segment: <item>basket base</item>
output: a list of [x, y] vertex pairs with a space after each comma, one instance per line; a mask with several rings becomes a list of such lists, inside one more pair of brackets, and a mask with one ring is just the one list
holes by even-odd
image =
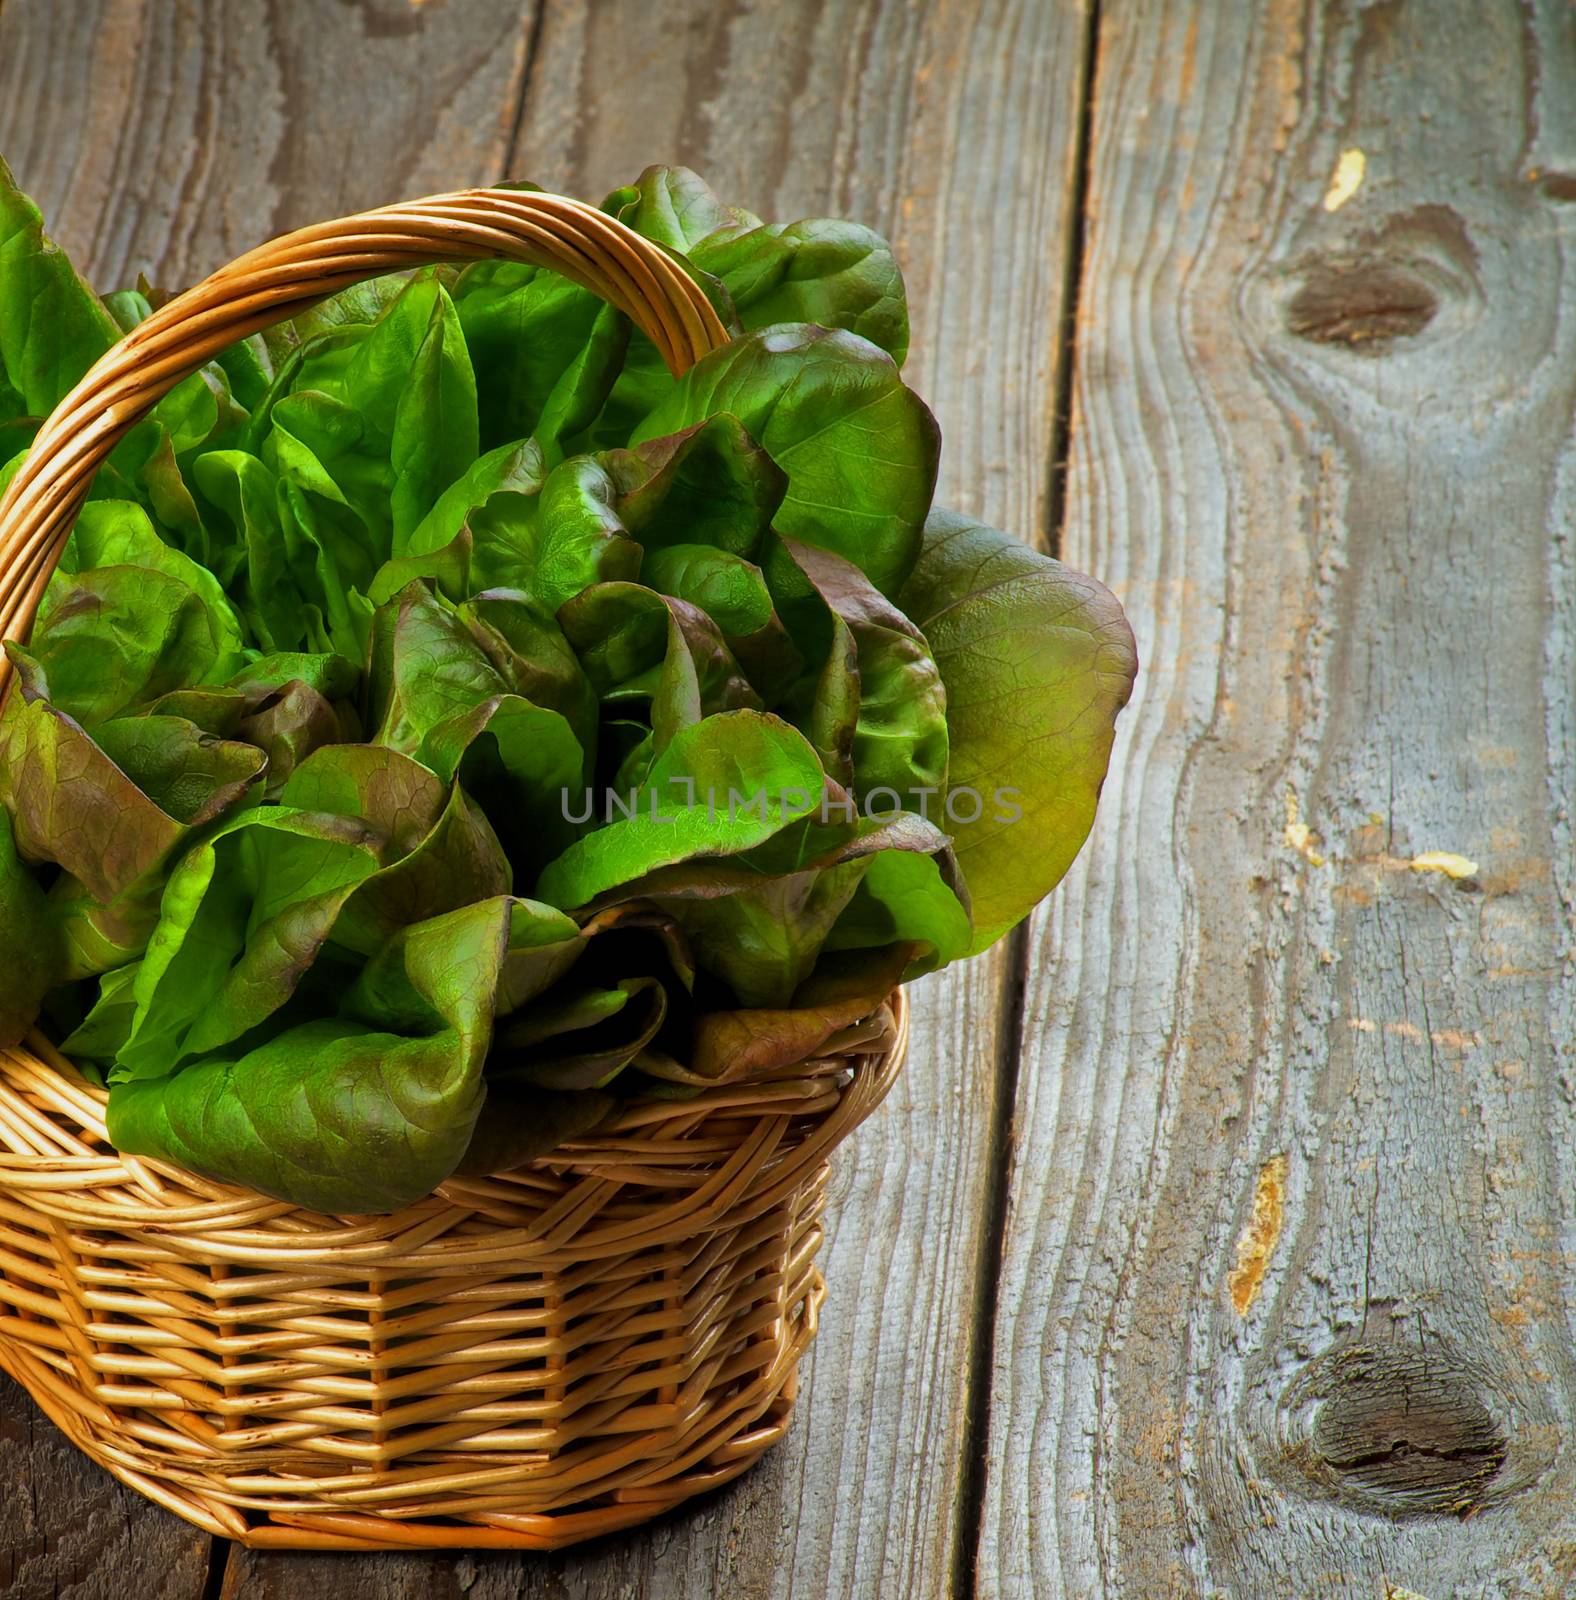
[[255, 1549], [381, 1552], [385, 1551], [490, 1549], [550, 1552], [641, 1525], [739, 1477], [787, 1433], [798, 1388], [795, 1367], [763, 1415], [717, 1447], [700, 1466], [642, 1489], [618, 1491], [607, 1503], [545, 1513], [497, 1511], [474, 1519], [429, 1520], [389, 1519], [346, 1511], [303, 1514], [248, 1512], [135, 1470], [108, 1449], [83, 1415], [76, 1394], [51, 1368], [17, 1345], [0, 1340], [0, 1369], [13, 1378], [72, 1443], [122, 1483], [209, 1534]]
[[599, 1130], [511, 1173], [455, 1180], [393, 1217], [329, 1217], [116, 1154], [107, 1143], [100, 1092], [57, 1063], [0, 1049], [0, 1363], [78, 1448], [127, 1485], [212, 1535], [261, 1549], [554, 1549], [638, 1525], [738, 1476], [787, 1431], [799, 1361], [815, 1337], [825, 1286], [816, 1267], [830, 1151], [886, 1094], [903, 1059], [908, 1008], [901, 993], [827, 1053], [774, 1078], [631, 1107], [625, 1125]]

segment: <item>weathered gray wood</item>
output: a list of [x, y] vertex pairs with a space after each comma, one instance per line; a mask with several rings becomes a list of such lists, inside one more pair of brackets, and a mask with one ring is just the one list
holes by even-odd
[[[497, 176], [503, 169], [536, 11], [534, 0], [360, 0], [355, 4], [253, 4], [246, 0], [65, 0], [7, 0], [0, 15], [0, 153], [42, 205], [56, 234], [95, 281], [109, 287], [147, 271], [156, 282], [179, 286], [286, 227], [351, 209]], [[210, 1540], [114, 1481], [68, 1445], [9, 1380], [0, 1379], [0, 1589], [20, 1600], [45, 1595], [198, 1597], [205, 1592]]]
[[53, 1600], [65, 1594], [95, 1600], [101, 1597], [168, 1596], [170, 1600], [202, 1600], [209, 1572], [211, 1540], [199, 1530], [162, 1511], [90, 1463], [7, 1378], [0, 1376], [0, 1592], [10, 1600]]
[[[1573, 992], [1571, 795], [1576, 763], [1571, 431], [1576, 385], [1571, 263], [1576, 45], [1568, 10], [1469, 0], [1320, 7], [1113, 0], [1102, 11], [1065, 556], [1112, 580], [1134, 617], [1144, 666], [1090, 853], [1035, 929], [976, 1591], [983, 1597], [1557, 1596], [1576, 1592], [1576, 1496], [1572, 1463]], [[1478, 861], [1462, 879], [1408, 865], [1433, 850]]]
[[198, 0], [6, 0], [0, 28], [0, 150], [50, 219], [58, 237], [100, 285], [128, 282], [144, 269], [172, 288], [187, 284], [273, 234], [328, 216], [491, 178], [503, 168], [538, 10], [535, 0]]
[[[593, 198], [662, 158], [693, 164], [726, 196], [774, 218], [833, 213], [866, 220], [895, 239], [916, 313], [911, 378], [937, 409], [945, 436], [941, 498], [1033, 538], [1042, 528], [1056, 397], [1072, 175], [1087, 33], [1084, 5], [1036, 0], [833, 1], [814, 7], [787, 0], [744, 7], [606, 0], [592, 6], [548, 5], [511, 174]], [[656, 1527], [553, 1558], [471, 1557], [465, 1594], [550, 1600], [711, 1600], [711, 1596], [931, 1600], [953, 1593], [971, 1446], [971, 1362], [996, 1167], [1006, 962], [999, 956], [918, 986], [910, 1067], [887, 1105], [837, 1156], [824, 1266], [831, 1288], [791, 1436], [737, 1485]], [[235, 1594], [280, 1599], [329, 1582], [349, 1597], [453, 1594], [454, 1569], [441, 1558], [280, 1558], [234, 1555]]]

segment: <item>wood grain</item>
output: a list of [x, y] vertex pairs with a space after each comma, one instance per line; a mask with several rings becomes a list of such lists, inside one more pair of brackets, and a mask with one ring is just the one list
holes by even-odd
[[168, 1596], [170, 1600], [201, 1600], [209, 1573], [211, 1541], [206, 1534], [156, 1507], [88, 1461], [7, 1378], [0, 1376], [0, 1592], [10, 1600], [55, 1600], [64, 1594], [94, 1600], [101, 1596]]
[[[83, 1], [69, 27], [40, 23], [41, 0], [11, 0], [0, 34], [0, 146], [101, 281], [126, 278], [147, 264], [168, 283], [193, 277], [264, 233], [346, 208], [507, 171], [593, 196], [656, 158], [691, 161], [730, 195], [773, 217], [835, 212], [867, 219], [896, 237], [916, 308], [914, 381], [934, 399], [947, 436], [942, 496], [1030, 537], [1042, 537], [1072, 217], [1069, 199], [1088, 33], [1083, 4], [1024, 0], [830, 0], [746, 5], [547, 4], [519, 136], [505, 157], [529, 8], [394, 0], [331, 8]], [[969, 1383], [994, 1188], [1008, 966], [1000, 957], [922, 987], [916, 1023], [921, 1040], [903, 1085], [839, 1166], [827, 1269], [834, 1291], [793, 1439], [748, 1478], [689, 1517], [552, 1563], [493, 1557], [269, 1557], [230, 1552], [225, 1595], [648, 1595], [941, 1596], [958, 1568], [974, 1402]], [[60, 110], [67, 93], [89, 108], [89, 121], [71, 128]]]
[[[1136, 624], [1144, 666], [1091, 850], [1036, 928], [994, 1367], [993, 1424], [976, 1585], [979, 1596], [1560, 1596], [1576, 1591], [1572, 1328], [1572, 785], [1576, 775], [1571, 527], [1576, 359], [1571, 267], [1573, 25], [1567, 11], [1494, 3], [1223, 6], [1119, 0], [1102, 8], [1065, 555], [1114, 582]], [[1478, 862], [1475, 874], [1411, 870], [1414, 857], [1443, 850]], [[1331, 188], [1363, 151], [1363, 181]]]
[[267, 0], [6, 0], [0, 26], [0, 150], [74, 259], [102, 286], [132, 282], [142, 270], [172, 289], [189, 284], [265, 238], [321, 218], [493, 178], [503, 171], [537, 14], [536, 0]]
[[[692, 164], [725, 196], [769, 217], [846, 214], [886, 231], [900, 251], [916, 316], [910, 378], [936, 409], [944, 431], [942, 499], [1034, 539], [1044, 531], [1087, 23], [1083, 5], [1037, 0], [937, 0], [918, 7], [892, 0], [782, 0], [751, 6], [604, 0], [592, 6], [548, 2], [511, 173], [572, 193], [597, 197], [659, 158]], [[892, 1098], [836, 1157], [824, 1267], [831, 1289], [790, 1437], [734, 1487], [663, 1525], [555, 1558], [473, 1557], [464, 1594], [570, 1600], [857, 1596], [862, 1600], [930, 1600], [951, 1594], [962, 1553], [974, 1402], [970, 1379], [998, 1158], [1009, 965], [1000, 955], [919, 985], [909, 1066]], [[235, 1594], [280, 1600], [330, 1580], [351, 1596], [421, 1597], [457, 1593], [453, 1567], [433, 1558], [282, 1558], [235, 1553]]]
[[[536, 13], [531, 0], [360, 0], [355, 4], [251, 4], [236, 0], [7, 0], [0, 14], [0, 152], [42, 206], [53, 231], [97, 284], [133, 281], [140, 270], [169, 286], [193, 280], [273, 233], [349, 209], [491, 178], [502, 173]], [[21, 1600], [52, 1595], [198, 1597], [205, 1593], [210, 1557], [207, 1537], [118, 1484], [72, 1449], [8, 1379], [0, 1378], [0, 1590]]]

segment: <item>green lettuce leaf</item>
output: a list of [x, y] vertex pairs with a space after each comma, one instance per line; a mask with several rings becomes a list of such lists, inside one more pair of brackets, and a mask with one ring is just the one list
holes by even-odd
[[570, 843], [576, 831], [567, 816], [563, 797], [584, 788], [588, 775], [587, 753], [569, 719], [555, 708], [537, 705], [517, 690], [540, 682], [533, 674], [518, 679], [509, 671], [515, 659], [496, 629], [485, 632], [418, 582], [410, 585], [376, 615], [370, 693], [375, 742], [414, 757], [447, 782], [458, 781], [495, 819], [512, 858], [529, 874]]
[[[908, 346], [909, 326], [901, 273], [887, 242], [864, 226], [838, 219], [812, 219], [791, 223], [764, 223], [746, 210], [723, 204], [698, 175], [682, 167], [649, 167], [633, 185], [610, 194], [603, 207], [630, 226], [683, 257], [711, 293], [727, 323], [748, 332], [779, 323], [811, 323], [854, 333], [887, 351], [900, 366]], [[597, 443], [622, 441], [674, 387], [655, 345], [635, 331], [613, 390], [593, 432]]]
[[239, 619], [212, 574], [161, 539], [140, 507], [126, 502], [103, 501], [86, 504], [42, 600], [29, 648], [8, 647], [27, 684], [89, 728], [181, 689], [223, 682], [244, 666], [248, 653]]
[[[544, 610], [552, 614], [593, 584], [637, 579], [646, 552], [681, 543], [702, 543], [746, 557], [758, 547], [782, 498], [783, 475], [733, 418], [717, 417], [671, 436], [650, 440], [635, 451], [623, 449], [562, 460], [538, 485], [522, 472], [508, 488], [488, 489], [488, 475], [437, 509], [416, 532], [406, 564], [421, 555], [444, 558], [438, 582], [448, 584], [464, 550], [465, 580], [475, 587], [505, 587], [525, 592]], [[378, 592], [389, 591], [386, 576]]]
[[751, 334], [702, 359], [635, 430], [634, 445], [683, 431], [719, 413], [734, 416], [787, 476], [787, 486], [773, 525], [785, 536], [841, 554], [860, 568], [885, 595], [895, 595], [917, 557], [921, 530], [934, 491], [940, 434], [928, 409], [902, 382], [891, 356], [858, 336], [803, 324], [787, 324]]
[[45, 996], [60, 980], [65, 961], [60, 936], [43, 892], [16, 850], [9, 815], [0, 809], [0, 969], [5, 975], [0, 991], [0, 1049], [16, 1045], [36, 1021]]
[[78, 275], [65, 255], [44, 232], [41, 213], [16, 186], [9, 169], [0, 161], [0, 422], [19, 417], [44, 419], [116, 340], [120, 332], [104, 305]]
[[123, 1151], [169, 1160], [208, 1175], [337, 1215], [389, 1212], [420, 1200], [452, 1174], [466, 1153], [486, 1097], [483, 1068], [492, 1037], [495, 994], [510, 951], [518, 902], [496, 896], [411, 924], [373, 955], [341, 996], [336, 1013], [290, 1025], [239, 1053], [207, 1055], [172, 1073], [113, 1083], [108, 1116], [111, 1139]]
[[542, 900], [567, 909], [585, 905], [607, 891], [661, 867], [694, 857], [735, 855], [765, 843], [820, 806], [826, 780], [813, 750], [791, 726], [768, 714], [739, 710], [719, 713], [676, 733], [665, 751], [652, 764], [646, 784], [633, 796], [620, 799], [632, 814], [620, 815], [578, 840], [543, 870], [535, 891]]
[[598, 1089], [607, 1086], [655, 1037], [667, 1016], [667, 993], [657, 977], [646, 975], [618, 980], [611, 988], [590, 986], [556, 991], [553, 1000], [533, 1006], [500, 1028], [488, 1071], [490, 1085], [530, 1084], [552, 1091]]
[[214, 738], [195, 724], [175, 717], [131, 717], [102, 725], [96, 738], [46, 700], [30, 697], [25, 678], [0, 710], [0, 794], [19, 854], [28, 862], [56, 864], [63, 874], [50, 890], [50, 909], [65, 951], [63, 977], [79, 977], [121, 965], [141, 954], [157, 918], [159, 898], [171, 862], [197, 830], [249, 799], [266, 763], [262, 752], [248, 744]]
[[485, 448], [492, 449], [508, 441], [534, 436], [554, 461], [564, 456], [564, 442], [589, 424], [601, 410], [620, 370], [629, 336], [629, 323], [589, 291], [551, 272], [517, 263], [485, 262], [465, 269], [455, 290], [458, 314], [475, 369]]
[[785, 539], [785, 552], [813, 588], [816, 605], [786, 601], [790, 627], [798, 638], [825, 639], [823, 665], [804, 718], [813, 742], [841, 781], [843, 771], [863, 803], [882, 793], [882, 811], [898, 809], [924, 814], [927, 804], [941, 796], [948, 771], [948, 730], [946, 695], [941, 675], [923, 633], [875, 588], [855, 564], [833, 553]]
[[586, 757], [588, 768], [596, 755], [598, 716], [597, 696], [558, 623], [532, 600], [518, 591], [491, 590], [481, 592], [457, 608], [458, 616], [513, 690], [540, 707], [557, 712], [566, 719]]
[[811, 1058], [845, 1031], [868, 1019], [893, 992], [909, 965], [914, 951], [900, 945], [884, 951], [855, 953], [837, 959], [800, 986], [788, 1008], [763, 1007], [702, 1013], [696, 1018], [690, 1053], [692, 1079], [703, 1082], [738, 1082], [770, 1076]]
[[[931, 823], [907, 814], [881, 821], [848, 817], [840, 824], [829, 806], [827, 820], [788, 830], [766, 845], [730, 858], [700, 857], [657, 868], [600, 896], [589, 911], [629, 902], [654, 908], [671, 918], [704, 968], [725, 980], [742, 1005], [785, 1008], [815, 969], [823, 950], [869, 949], [902, 943], [916, 952], [910, 975], [929, 970], [968, 948], [971, 930], [967, 902], [945, 834]], [[783, 849], [797, 830], [797, 854], [787, 855]]]
[[318, 985], [334, 990], [344, 982], [336, 969], [355, 956], [370, 957], [410, 922], [509, 891], [510, 869], [489, 826], [462, 794], [398, 753], [365, 746], [328, 746], [304, 762], [283, 790], [280, 805], [251, 809], [211, 832], [182, 858], [164, 893], [161, 915], [137, 979], [135, 1024], [115, 1063], [114, 1081], [159, 1075], [187, 1059], [238, 1042], [295, 1000], [322, 1000]]
[[1132, 634], [1117, 602], [1100, 584], [984, 525], [953, 513], [937, 511], [927, 521], [920, 560], [899, 598], [904, 610], [925, 632], [945, 684], [951, 752], [945, 820], [972, 903], [975, 929], [970, 954], [994, 943], [1060, 881], [1089, 833], [1110, 755], [1116, 716], [1127, 701], [1137, 666]]

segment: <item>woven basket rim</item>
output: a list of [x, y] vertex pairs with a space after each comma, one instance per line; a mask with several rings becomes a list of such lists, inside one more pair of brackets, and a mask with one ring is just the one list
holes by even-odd
[[[377, 1240], [368, 1257], [381, 1253], [403, 1218], [415, 1227], [436, 1202], [506, 1209], [508, 1187], [529, 1184], [537, 1177], [623, 1168], [634, 1162], [660, 1164], [664, 1143], [651, 1132], [666, 1125], [685, 1129], [706, 1118], [745, 1121], [815, 1118], [849, 1096], [879, 1104], [906, 1052], [910, 1008], [906, 987], [899, 985], [866, 1021], [846, 1029], [815, 1056], [763, 1078], [717, 1085], [685, 1100], [631, 1096], [607, 1129], [593, 1129], [507, 1171], [483, 1176], [451, 1177], [430, 1195], [394, 1213], [338, 1214], [320, 1212], [160, 1160], [121, 1154], [110, 1143], [105, 1123], [108, 1095], [36, 1029], [23, 1047], [0, 1051], [0, 1197], [9, 1195], [73, 1222], [156, 1227], [173, 1242], [188, 1234], [198, 1252], [216, 1243], [215, 1234], [252, 1236], [258, 1255], [298, 1264], [306, 1253], [349, 1252]], [[674, 1139], [672, 1159], [689, 1171], [697, 1164], [694, 1140]], [[711, 1142], [724, 1161], [738, 1146], [720, 1138]], [[304, 1228], [276, 1230], [269, 1225], [292, 1218]], [[97, 1198], [89, 1203], [76, 1197], [86, 1189]]]

